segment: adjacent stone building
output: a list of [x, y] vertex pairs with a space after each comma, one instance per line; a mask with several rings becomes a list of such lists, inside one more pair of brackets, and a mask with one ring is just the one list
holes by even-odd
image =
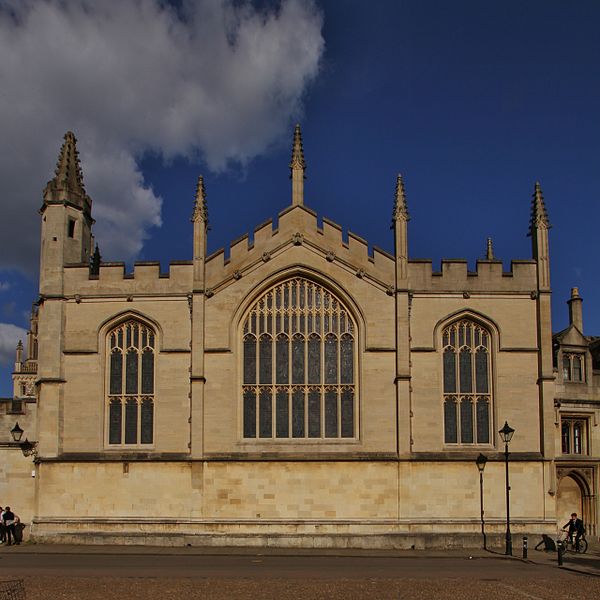
[[[18, 507], [36, 539], [82, 542], [312, 546], [422, 547], [481, 544], [480, 480], [475, 458], [486, 455], [483, 496], [485, 529], [491, 542], [503, 541], [506, 523], [504, 446], [497, 431], [507, 422], [517, 429], [510, 444], [511, 527], [513, 534], [555, 532], [556, 521], [578, 508], [595, 534], [600, 439], [596, 429], [600, 400], [600, 341], [583, 335], [580, 299], [575, 290], [571, 301], [571, 327], [552, 338], [550, 303], [549, 223], [539, 183], [535, 185], [530, 226], [533, 258], [513, 261], [507, 273], [489, 243], [486, 256], [471, 273], [465, 260], [443, 260], [440, 272], [428, 261], [408, 258], [408, 212], [403, 181], [398, 176], [393, 211], [394, 255], [369, 247], [366, 241], [317, 215], [304, 202], [305, 165], [300, 130], [296, 126], [291, 163], [292, 203], [279, 214], [276, 227], [270, 220], [231, 244], [229, 250], [206, 256], [208, 213], [203, 180], [199, 178], [193, 214], [193, 260], [172, 262], [167, 274], [155, 262], [138, 262], [130, 274], [122, 263], [102, 262], [92, 236], [92, 202], [85, 190], [73, 133], [66, 133], [54, 178], [45, 186], [42, 210], [40, 297], [33, 310], [26, 361], [19, 346], [15, 368], [15, 395], [2, 408], [4, 472], [0, 490], [2, 501]], [[8, 432], [17, 420], [34, 447], [33, 458], [24, 458]]]

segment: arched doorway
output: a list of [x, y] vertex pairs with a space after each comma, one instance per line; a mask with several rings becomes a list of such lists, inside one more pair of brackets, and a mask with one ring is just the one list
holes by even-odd
[[557, 524], [559, 528], [566, 524], [570, 517], [571, 513], [576, 512], [583, 520], [588, 534], [596, 535], [596, 517], [593, 500], [593, 497], [590, 492], [590, 485], [585, 473], [580, 473], [579, 470], [572, 470], [562, 469], [557, 473], [559, 478], [556, 503], [556, 510]]

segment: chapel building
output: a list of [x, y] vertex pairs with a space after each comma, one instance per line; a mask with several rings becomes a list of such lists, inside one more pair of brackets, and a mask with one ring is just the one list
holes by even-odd
[[[270, 220], [224, 249], [207, 256], [208, 211], [203, 180], [199, 178], [194, 207], [192, 260], [171, 262], [168, 273], [161, 273], [159, 262], [137, 262], [130, 274], [122, 262], [103, 262], [93, 239], [92, 202], [85, 189], [73, 133], [66, 133], [55, 174], [43, 193], [39, 300], [34, 305], [26, 347], [17, 346], [13, 397], [0, 405], [1, 503], [16, 506], [33, 539], [59, 542], [422, 548], [481, 545], [484, 531], [489, 545], [504, 543], [506, 526], [505, 446], [499, 433], [506, 422], [515, 429], [509, 448], [510, 524], [512, 535], [551, 533], [574, 510], [583, 514], [589, 534], [596, 534], [600, 451], [600, 339], [583, 335], [582, 298], [573, 290], [568, 328], [552, 337], [548, 218], [540, 185], [536, 183], [531, 206], [532, 258], [513, 260], [507, 273], [489, 241], [486, 256], [469, 272], [466, 260], [443, 260], [438, 272], [429, 261], [408, 258], [408, 206], [402, 177], [398, 176], [392, 215], [394, 254], [369, 248], [367, 242], [324, 217], [321, 223], [304, 201], [305, 163], [300, 128], [296, 125], [291, 162], [291, 204], [279, 214], [276, 228]], [[481, 479], [476, 458], [488, 459]], [[11, 439], [11, 430], [23, 434], [19, 444]]]

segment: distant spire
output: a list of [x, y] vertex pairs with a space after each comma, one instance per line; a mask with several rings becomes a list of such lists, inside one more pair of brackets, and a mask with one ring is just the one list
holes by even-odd
[[191, 220], [193, 222], [200, 220], [204, 221], [206, 227], [208, 227], [208, 211], [203, 177], [201, 174], [198, 178], [193, 212]]
[[398, 173], [396, 186], [394, 208], [393, 207], [392, 228], [395, 221], [402, 219], [406, 221], [410, 220], [407, 206], [405, 190], [402, 175]]
[[491, 260], [489, 261], [495, 260], [493, 249], [493, 245], [492, 238], [488, 236], [487, 241], [486, 256], [486, 260]]
[[98, 244], [96, 244], [94, 252], [90, 260], [90, 275], [99, 275], [101, 262], [101, 256]]
[[303, 205], [304, 201], [304, 184], [306, 164], [304, 158], [301, 130], [300, 125], [296, 123], [294, 134], [293, 146], [291, 159], [289, 167], [291, 171], [290, 176], [292, 180], [292, 205]]
[[69, 130], [65, 135], [58, 159], [54, 177], [48, 182], [44, 191], [44, 199], [46, 203], [69, 201], [80, 205], [83, 209], [86, 203], [88, 211], [91, 207], [91, 201], [85, 190], [79, 156], [76, 145], [77, 141], [73, 133]]
[[547, 229], [551, 228], [545, 204], [540, 183], [536, 181], [532, 200], [532, 204], [529, 234], [529, 236], [533, 235], [534, 230], [542, 228]]

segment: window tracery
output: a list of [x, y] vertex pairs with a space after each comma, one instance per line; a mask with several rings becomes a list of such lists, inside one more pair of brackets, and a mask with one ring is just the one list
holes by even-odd
[[149, 326], [134, 320], [130, 320], [112, 329], [107, 336], [108, 354], [108, 393], [107, 397], [108, 423], [108, 445], [153, 444], [154, 418], [154, 375], [155, 333]]
[[561, 448], [562, 454], [589, 454], [587, 439], [588, 420], [582, 417], [561, 417]]
[[582, 353], [571, 353], [563, 352], [563, 379], [564, 381], [580, 383], [585, 381], [584, 356]]
[[266, 292], [250, 309], [243, 325], [243, 438], [303, 439], [308, 438], [351, 438], [355, 436], [356, 375], [355, 361], [356, 327], [348, 309], [334, 294], [317, 283], [298, 277], [278, 284]]
[[445, 328], [442, 333], [443, 361], [444, 431], [444, 440], [446, 444], [490, 444], [491, 408], [492, 404], [491, 381], [491, 333], [477, 323], [466, 319], [454, 323]]

